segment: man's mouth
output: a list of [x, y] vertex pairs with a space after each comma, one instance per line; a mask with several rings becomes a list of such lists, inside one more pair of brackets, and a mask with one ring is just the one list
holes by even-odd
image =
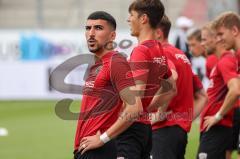
[[89, 39], [88, 42], [89, 45], [94, 45], [96, 42], [96, 40], [94, 39]]

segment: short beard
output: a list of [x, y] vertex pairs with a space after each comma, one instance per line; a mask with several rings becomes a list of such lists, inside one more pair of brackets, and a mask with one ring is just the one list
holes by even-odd
[[101, 50], [102, 48], [102, 47], [98, 45], [94, 48], [90, 48], [92, 47], [88, 46], [89, 51], [93, 53], [95, 53]]
[[89, 51], [93, 53], [95, 53], [99, 51], [100, 50], [102, 49], [100, 48], [96, 47], [98, 48], [92, 49], [89, 48]]

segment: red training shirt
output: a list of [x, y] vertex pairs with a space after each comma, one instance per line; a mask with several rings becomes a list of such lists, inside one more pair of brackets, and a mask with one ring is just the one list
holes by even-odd
[[159, 88], [161, 87], [160, 84], [161, 79], [166, 79], [170, 77], [172, 75], [170, 70], [168, 66], [168, 62], [167, 58], [162, 49], [162, 47], [160, 43], [156, 40], [146, 40], [133, 49], [133, 50], [130, 57], [130, 63], [133, 74], [135, 80], [139, 80], [143, 81], [146, 85], [146, 88], [144, 92], [144, 97], [142, 98], [143, 112], [143, 113], [138, 122], [146, 124], [150, 124], [149, 116], [148, 115], [147, 108], [149, 105], [153, 97]]
[[[209, 99], [207, 104], [204, 108], [201, 114], [200, 129], [201, 132], [205, 131], [204, 127], [203, 129], [204, 118], [207, 116], [212, 116], [216, 114], [218, 112], [222, 105], [224, 101], [226, 95], [228, 91], [228, 89], [227, 85], [228, 81], [234, 78], [238, 77], [237, 70], [237, 62], [236, 58], [233, 54], [232, 52], [226, 51], [227, 52], [223, 53], [215, 67], [212, 70], [210, 76], [210, 83], [209, 87], [207, 91], [208, 97]], [[223, 119], [218, 122], [217, 125], [220, 125], [230, 127], [232, 126], [233, 109], [231, 109], [223, 118]]]
[[75, 142], [74, 149], [77, 150], [80, 144], [80, 140], [84, 137], [94, 135], [99, 131], [102, 133], [106, 131], [117, 120], [120, 110], [122, 107], [122, 102], [120, 99], [119, 92], [125, 88], [135, 85], [133, 78], [127, 75], [131, 72], [130, 67], [126, 59], [121, 55], [113, 51], [106, 54], [92, 66], [91, 66], [89, 74], [85, 82], [85, 85], [83, 91], [83, 96], [81, 105], [81, 109], [78, 122], [75, 138]]

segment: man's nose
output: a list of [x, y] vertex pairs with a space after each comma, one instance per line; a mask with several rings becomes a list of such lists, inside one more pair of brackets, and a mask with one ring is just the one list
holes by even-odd
[[90, 37], [91, 36], [95, 36], [95, 32], [94, 28], [91, 28], [89, 32]]

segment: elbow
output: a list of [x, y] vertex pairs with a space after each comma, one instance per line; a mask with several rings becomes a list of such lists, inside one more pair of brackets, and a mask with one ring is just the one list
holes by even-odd
[[240, 89], [236, 89], [232, 90], [232, 95], [237, 98], [240, 97]]

